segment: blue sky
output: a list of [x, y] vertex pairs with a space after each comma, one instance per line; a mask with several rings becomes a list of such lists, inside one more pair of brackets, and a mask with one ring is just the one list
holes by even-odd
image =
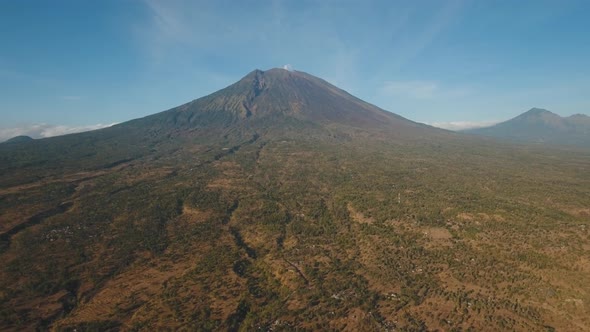
[[0, 136], [24, 133], [26, 128], [44, 128], [44, 133], [35, 132], [37, 137], [94, 128], [159, 112], [208, 94], [235, 82], [255, 68], [266, 69], [290, 64], [293, 68], [321, 77], [371, 103], [416, 121], [448, 126], [451, 121], [460, 126], [474, 125], [508, 119], [533, 107], [547, 108], [559, 114], [590, 113], [590, 10], [590, 1], [451, 1], [250, 1], [101, 0], [41, 1], [0, 1]]

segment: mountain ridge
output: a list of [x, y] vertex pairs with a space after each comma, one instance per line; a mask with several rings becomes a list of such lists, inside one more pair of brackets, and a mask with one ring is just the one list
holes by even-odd
[[[235, 83], [214, 93], [194, 100], [166, 111], [154, 114], [134, 121], [148, 121], [152, 119], [159, 121], [168, 122], [167, 116], [175, 117], [175, 124], [198, 123], [198, 119], [212, 112], [217, 112], [223, 125], [240, 120], [261, 118], [267, 116], [289, 116], [300, 120], [324, 123], [338, 123], [354, 127], [362, 127], [385, 128], [389, 125], [396, 127], [427, 127], [380, 108], [355, 97], [331, 84], [326, 81], [301, 71], [289, 71], [278, 67], [264, 71], [257, 69], [251, 72]], [[212, 121], [207, 121], [209, 126]]]
[[13, 137], [3, 142], [0, 142], [1, 143], [19, 143], [32, 141], [35, 140], [31, 137], [26, 135], [20, 135]]
[[576, 114], [564, 117], [542, 108], [533, 108], [513, 118], [489, 127], [478, 128], [463, 130], [463, 132], [468, 133], [522, 142], [564, 145], [570, 145], [586, 147], [590, 145], [590, 117], [583, 114]]

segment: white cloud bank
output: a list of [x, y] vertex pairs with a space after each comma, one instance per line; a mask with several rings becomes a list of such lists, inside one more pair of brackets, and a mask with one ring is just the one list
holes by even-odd
[[0, 143], [16, 136], [26, 135], [36, 139], [49, 137], [94, 130], [109, 127], [117, 123], [107, 124], [99, 124], [80, 126], [53, 125], [41, 123], [42, 124], [34, 124], [8, 128], [0, 128]]
[[482, 121], [478, 122], [472, 121], [455, 121], [451, 122], [439, 122], [429, 123], [429, 125], [436, 127], [455, 131], [462, 130], [478, 128], [488, 127], [499, 123], [499, 121]]

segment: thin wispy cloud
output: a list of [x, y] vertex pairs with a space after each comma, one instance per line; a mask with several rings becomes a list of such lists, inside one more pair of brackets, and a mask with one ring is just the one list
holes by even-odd
[[[369, 63], [380, 66], [385, 73], [397, 70], [423, 52], [453, 23], [464, 7], [463, 0], [453, 0], [428, 8], [432, 13], [424, 16], [425, 6], [420, 4], [407, 4], [393, 10], [380, 10], [373, 6], [351, 3], [339, 5], [329, 2], [318, 2], [313, 5], [297, 6], [290, 2], [274, 1], [267, 5], [257, 3], [248, 5], [252, 13], [244, 15], [242, 6], [230, 6], [182, 0], [159, 1], [155, 0], [143, 0], [148, 14], [147, 20], [136, 27], [135, 33], [154, 66], [163, 66], [172, 63], [186, 62], [188, 67], [196, 63], [194, 57], [186, 58], [186, 54], [196, 54], [204, 59], [228, 57], [232, 53], [239, 52], [242, 64], [250, 63], [247, 69], [260, 68], [260, 63], [274, 63], [278, 68], [289, 61], [307, 60], [298, 64], [301, 70], [309, 71], [351, 92], [360, 93], [366, 88], [359, 83]], [[377, 17], [379, 21], [387, 24], [387, 29], [376, 31], [377, 23], [366, 26], [349, 24], [360, 15], [366, 17]], [[388, 56], [383, 58], [389, 48], [396, 50]], [[209, 71], [205, 67], [197, 69], [201, 73]], [[309, 63], [316, 63], [315, 68], [308, 67]]]
[[397, 33], [393, 35], [394, 44], [398, 50], [391, 60], [389, 67], [397, 70], [403, 68], [406, 64], [419, 55], [425, 50], [457, 19], [465, 5], [463, 0], [453, 0], [444, 2], [444, 5], [435, 13], [431, 19], [426, 21], [421, 29], [409, 31], [405, 30], [405, 26], [410, 22], [403, 22], [405, 23]]
[[[339, 22], [331, 20], [334, 7], [323, 4], [293, 8], [292, 4], [274, 0], [271, 7], [260, 4], [248, 5], [256, 14], [245, 16], [240, 6], [219, 6], [180, 0], [162, 1], [144, 0], [149, 19], [135, 28], [135, 34], [153, 66], [162, 67], [171, 63], [186, 62], [189, 67], [195, 63], [194, 56], [187, 58], [186, 54], [194, 54], [205, 59], [226, 57], [239, 51], [242, 63], [249, 64], [245, 71], [256, 68], [265, 69], [270, 67], [261, 67], [261, 63], [272, 63], [276, 68], [300, 58], [324, 63], [320, 72], [313, 72], [351, 90], [358, 75], [359, 50], [363, 47], [348, 43]], [[210, 76], [211, 68], [203, 67], [193, 69]], [[232, 62], [230, 66], [217, 69], [222, 72], [238, 65]], [[312, 69], [305, 66], [300, 69], [309, 71]]]
[[386, 95], [399, 96], [407, 97], [417, 99], [429, 99], [435, 96], [439, 88], [437, 83], [425, 81], [386, 81], [383, 85], [380, 90], [381, 93]]
[[411, 99], [423, 99], [446, 98], [457, 98], [466, 96], [470, 93], [470, 89], [459, 87], [447, 88], [436, 82], [432, 81], [387, 81], [382, 84], [379, 90], [380, 93], [385, 96], [410, 98]]
[[16, 136], [29, 136], [36, 139], [39, 138], [44, 138], [69, 134], [101, 129], [115, 125], [117, 123], [107, 124], [98, 124], [78, 126], [55, 125], [40, 123], [42, 124], [33, 124], [7, 128], [0, 128], [0, 143]]
[[60, 99], [67, 101], [78, 101], [83, 99], [83, 97], [82, 96], [72, 95], [67, 95], [65, 96], [61, 96]]
[[47, 86], [51, 86], [60, 83], [60, 80], [50, 77], [41, 76], [36, 74], [32, 74], [22, 71], [16, 71], [9, 68], [4, 68], [0, 66], [0, 79], [2, 79], [20, 82], [27, 82], [36, 85]]
[[174, 57], [182, 53], [190, 53], [195, 51], [215, 53], [233, 46], [242, 46], [264, 38], [265, 33], [272, 30], [268, 23], [264, 20], [249, 21], [251, 26], [255, 24], [260, 28], [255, 30], [242, 28], [244, 17], [233, 6], [222, 12], [212, 4], [199, 3], [192, 1], [177, 0], [165, 1], [143, 0], [150, 14], [147, 25], [137, 26], [135, 32], [149, 51], [153, 59], [157, 61], [162, 61], [172, 53]]

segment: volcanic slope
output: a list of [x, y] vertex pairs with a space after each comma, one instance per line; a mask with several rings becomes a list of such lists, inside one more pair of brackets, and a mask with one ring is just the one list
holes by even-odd
[[211, 95], [167, 111], [97, 131], [39, 140], [0, 145], [0, 330], [154, 330], [177, 329], [228, 330], [469, 330], [573, 331], [590, 330], [590, 198], [590, 153], [586, 150], [548, 149], [491, 142], [418, 124], [364, 102], [318, 78], [301, 72], [276, 69], [252, 72], [238, 82]]

